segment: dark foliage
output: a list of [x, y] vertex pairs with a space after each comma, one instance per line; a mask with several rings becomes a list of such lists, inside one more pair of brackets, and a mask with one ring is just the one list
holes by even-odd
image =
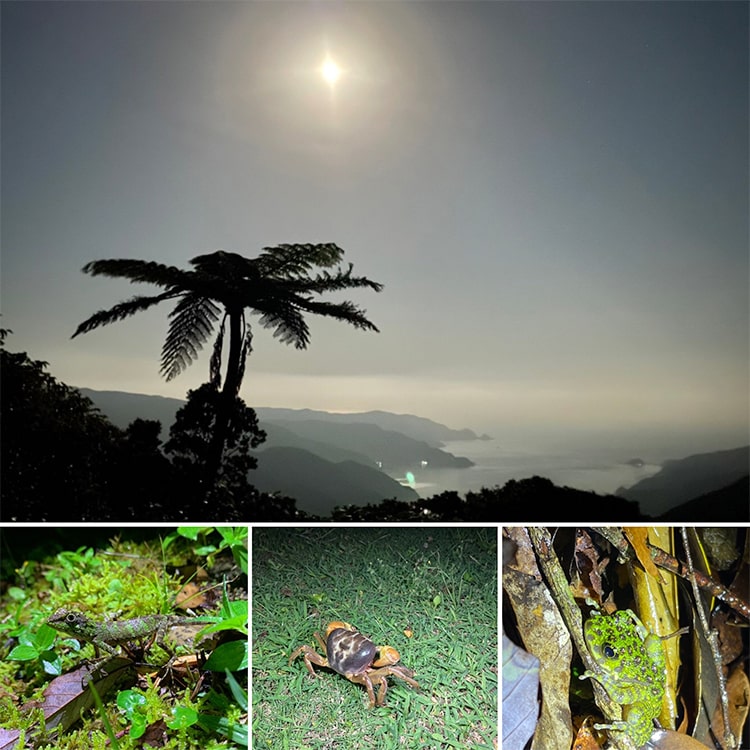
[[614, 496], [605, 496], [566, 487], [558, 487], [546, 478], [533, 477], [525, 480], [510, 480], [504, 487], [484, 488], [476, 492], [469, 492], [464, 499], [457, 492], [446, 492], [410, 503], [388, 500], [378, 505], [350, 506], [335, 509], [331, 518], [335, 521], [417, 521], [432, 522], [459, 521], [498, 522], [533, 521], [570, 521], [583, 518], [588, 522], [642, 519], [637, 504]]
[[273, 494], [256, 492], [252, 500], [252, 521], [321, 521], [320, 517], [305, 512], [296, 508], [296, 500], [275, 493]]
[[101, 497], [119, 494], [111, 468], [117, 465], [123, 434], [99, 414], [91, 401], [45, 372], [46, 362], [31, 360], [26, 353], [9, 353], [3, 347], [0, 351], [3, 384], [0, 400], [2, 411], [2, 428], [1, 453], [3, 474], [1, 511], [3, 520], [60, 520], [63, 514], [66, 520], [91, 520], [97, 517]]
[[126, 430], [120, 430], [101, 415], [90, 400], [46, 372], [46, 362], [30, 360], [26, 353], [11, 353], [2, 348], [0, 353], [3, 381], [1, 397], [2, 425], [1, 451], [3, 472], [1, 516], [3, 521], [64, 521], [163, 520], [170, 517], [168, 509], [172, 503], [173, 475], [172, 466], [159, 449], [160, 422], [136, 419]]
[[185, 405], [177, 412], [175, 421], [170, 430], [170, 438], [165, 447], [166, 453], [172, 455], [172, 461], [180, 479], [182, 512], [189, 517], [203, 518], [218, 504], [231, 520], [238, 520], [247, 515], [249, 504], [257, 493], [247, 480], [248, 472], [256, 467], [257, 461], [250, 453], [250, 449], [259, 446], [265, 438], [265, 432], [259, 428], [256, 413], [237, 396], [233, 400], [227, 421], [218, 474], [214, 473], [211, 463], [219, 411], [223, 408], [223, 396], [215, 384], [207, 383], [189, 392]]
[[245, 521], [274, 519], [297, 520], [306, 518], [291, 499], [259, 493], [247, 481], [247, 471], [255, 460], [246, 452], [263, 438], [253, 411], [240, 402], [230, 422], [232, 430], [220, 476], [221, 485], [207, 490], [200, 482], [200, 463], [196, 469], [188, 457], [190, 450], [199, 450], [208, 441], [213, 394], [209, 385], [197, 390], [197, 396], [188, 400], [174, 438], [175, 464], [163, 454], [159, 437], [161, 426], [159, 421], [136, 419], [124, 430], [114, 427], [81, 392], [60, 382], [45, 371], [47, 363], [30, 359], [26, 353], [11, 353], [0, 347], [3, 384], [0, 401], [2, 421], [1, 454], [3, 475], [0, 517], [3, 521]]

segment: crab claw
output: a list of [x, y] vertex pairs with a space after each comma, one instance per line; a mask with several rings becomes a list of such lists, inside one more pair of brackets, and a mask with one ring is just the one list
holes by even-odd
[[328, 624], [326, 631], [326, 637], [330, 635], [330, 633], [337, 629], [342, 629], [351, 631], [354, 630], [353, 626], [347, 622], [341, 621], [333, 621]]
[[379, 654], [379, 658], [373, 662], [373, 667], [379, 667], [396, 664], [400, 659], [400, 654], [395, 648], [388, 646], [382, 646], [378, 648]]

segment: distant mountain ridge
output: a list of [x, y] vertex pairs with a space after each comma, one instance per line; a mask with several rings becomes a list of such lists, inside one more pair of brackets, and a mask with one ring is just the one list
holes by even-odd
[[417, 500], [418, 496], [414, 490], [400, 484], [378, 469], [369, 467], [355, 461], [329, 462], [306, 450], [288, 447], [267, 448], [259, 457], [258, 466], [251, 474], [250, 478], [253, 485], [262, 491], [271, 493], [276, 492], [297, 499], [297, 508], [313, 515], [328, 516], [335, 506], [376, 504], [387, 498], [409, 502]]
[[380, 410], [374, 410], [366, 412], [345, 413], [329, 412], [307, 409], [300, 410], [270, 407], [258, 407], [256, 412], [260, 418], [275, 422], [290, 421], [304, 421], [315, 420], [346, 424], [360, 423], [377, 425], [385, 430], [399, 432], [415, 439], [420, 440], [437, 447], [445, 442], [465, 440], [490, 439], [485, 435], [480, 437], [470, 429], [454, 429], [429, 419], [409, 414], [398, 414]]
[[305, 450], [334, 463], [346, 461], [355, 461], [370, 466], [371, 462], [367, 456], [346, 447], [341, 447], [328, 443], [308, 439], [276, 423], [266, 423], [262, 426], [267, 435], [266, 440], [257, 450], [265, 452], [272, 448], [279, 448], [284, 447]]
[[395, 472], [418, 468], [422, 462], [441, 468], [468, 468], [474, 464], [468, 459], [454, 456], [435, 447], [426, 442], [417, 440], [400, 432], [384, 429], [377, 424], [351, 422], [351, 423], [310, 419], [309, 420], [268, 422], [270, 426], [281, 427], [311, 441], [327, 444], [343, 450], [350, 446], [358, 452], [369, 457], [368, 465], [377, 465], [386, 470]]
[[709, 521], [713, 523], [745, 521], [750, 520], [750, 474], [722, 488], [705, 494], [674, 507], [657, 518], [661, 521], [676, 521], [680, 522], [703, 521]]
[[[662, 514], [678, 506], [732, 485], [750, 474], [750, 446], [744, 446], [739, 448], [691, 455], [683, 459], [665, 461], [658, 473], [639, 482], [627, 489], [623, 488], [618, 489], [615, 494], [626, 499], [637, 501], [642, 509], [647, 509], [648, 514], [657, 515]], [[747, 500], [748, 515], [750, 518], [750, 499]]]
[[[257, 449], [258, 467], [249, 474], [250, 483], [265, 492], [278, 492], [296, 499], [300, 509], [312, 514], [326, 516], [337, 505], [363, 505], [387, 499], [413, 500], [419, 497], [415, 491], [389, 476], [386, 472], [405, 474], [407, 470], [416, 469], [425, 461], [436, 467], [464, 468], [474, 465], [468, 459], [454, 456], [437, 448], [443, 439], [479, 439], [471, 430], [454, 430], [425, 418], [379, 412], [341, 415], [318, 411], [259, 407], [256, 411], [261, 427], [267, 431], [267, 440]], [[79, 388], [117, 427], [125, 428], [136, 418], [161, 421], [164, 441], [184, 400], [114, 391], [101, 391]], [[395, 425], [403, 426], [403, 432], [390, 429]]]
[[[470, 429], [454, 429], [430, 419], [409, 414], [398, 414], [379, 410], [357, 413], [338, 413], [307, 409], [292, 409], [273, 407], [253, 407], [261, 422], [294, 422], [310, 420], [317, 420], [343, 424], [361, 423], [377, 425], [383, 429], [398, 432], [419, 441], [438, 447], [444, 442], [463, 440], [489, 439], [486, 435], [480, 437]], [[99, 391], [78, 386], [79, 391], [93, 401], [117, 426], [124, 427], [137, 416], [150, 419], [158, 419], [167, 430], [176, 412], [183, 404], [185, 400], [166, 397], [117, 391]], [[149, 415], [138, 414], [145, 409]]]

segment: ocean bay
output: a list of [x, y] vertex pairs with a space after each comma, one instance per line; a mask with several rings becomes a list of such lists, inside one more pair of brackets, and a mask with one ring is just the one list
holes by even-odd
[[[661, 468], [660, 464], [645, 462], [641, 465], [634, 465], [628, 462], [639, 457], [623, 454], [619, 450], [583, 452], [580, 447], [561, 448], [552, 444], [537, 448], [514, 446], [504, 439], [446, 442], [442, 449], [454, 455], [469, 458], [475, 465], [468, 468], [433, 468], [428, 465], [413, 469], [414, 481], [408, 484], [424, 499], [445, 491], [457, 491], [460, 495], [486, 487], [502, 486], [507, 482], [537, 476], [546, 477], [557, 485], [592, 491], [602, 494], [613, 493], [620, 487], [628, 487], [643, 479], [656, 474]], [[403, 476], [394, 476], [397, 480], [407, 483]]]

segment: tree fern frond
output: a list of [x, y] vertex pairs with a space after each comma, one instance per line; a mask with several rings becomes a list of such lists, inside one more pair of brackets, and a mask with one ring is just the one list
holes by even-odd
[[132, 282], [149, 283], [159, 286], [173, 289], [177, 287], [182, 289], [191, 288], [190, 280], [193, 272], [180, 269], [153, 261], [147, 261], [136, 259], [103, 259], [89, 262], [83, 267], [82, 271], [93, 276], [101, 275], [114, 278], [124, 278]]
[[259, 269], [262, 275], [267, 275], [279, 277], [294, 277], [301, 276], [310, 272], [314, 266], [325, 268], [334, 266], [342, 259], [344, 252], [340, 247], [333, 243], [324, 243], [320, 244], [281, 244], [277, 246], [263, 248], [264, 252], [257, 258]]
[[100, 310], [79, 325], [71, 338], [92, 330], [98, 327], [122, 320], [136, 313], [147, 309], [175, 296], [176, 292], [168, 291], [159, 295], [153, 296], [136, 296], [123, 302], [119, 303], [108, 310]]
[[273, 329], [273, 336], [286, 344], [292, 344], [299, 349], [306, 349], [309, 342], [309, 329], [306, 322], [299, 309], [292, 305], [286, 303], [260, 311], [256, 309], [261, 314], [260, 322], [266, 329]]
[[215, 321], [219, 318], [220, 309], [209, 299], [193, 292], [184, 296], [170, 314], [170, 323], [167, 337], [163, 346], [160, 373], [169, 381], [178, 375], [197, 358], [197, 354], [213, 331]]
[[383, 287], [381, 283], [375, 282], [366, 277], [353, 276], [353, 265], [349, 264], [347, 270], [337, 269], [335, 274], [325, 271], [319, 274], [314, 279], [302, 279], [300, 283], [300, 291], [313, 292], [318, 294], [345, 289], [366, 287], [378, 292], [382, 291]]
[[350, 324], [359, 329], [368, 330], [379, 332], [379, 330], [366, 316], [366, 312], [349, 301], [337, 303], [308, 300], [300, 300], [299, 304], [305, 311], [326, 317], [332, 317], [336, 319]]

